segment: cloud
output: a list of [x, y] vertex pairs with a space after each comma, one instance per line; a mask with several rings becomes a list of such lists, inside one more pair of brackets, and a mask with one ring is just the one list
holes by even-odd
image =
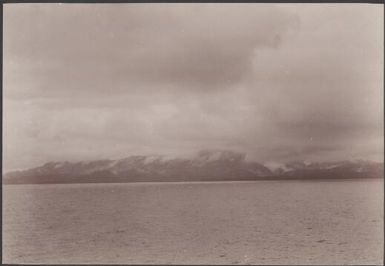
[[51, 4], [31, 5], [5, 6], [5, 69], [9, 72], [7, 79], [15, 80], [21, 77], [32, 89], [23, 88], [23, 94], [32, 95], [60, 96], [69, 91], [116, 93], [130, 92], [137, 89], [162, 88], [161, 84], [167, 84], [167, 88], [174, 87], [179, 90], [196, 90], [219, 89], [238, 83], [250, 69], [253, 52], [257, 48], [276, 48], [288, 32], [299, 24], [296, 16], [269, 5], [247, 5], [231, 4], [220, 5], [214, 4], [162, 4], [140, 5], [131, 4], [115, 5], [63, 5]]
[[375, 5], [223, 4], [61, 4], [7, 4], [4, 8], [4, 164], [7, 168], [25, 168], [50, 160], [74, 160], [124, 157], [133, 154], [151, 153], [178, 155], [205, 149], [229, 149], [244, 153], [250, 158], [261, 161], [280, 162], [296, 159], [333, 160], [357, 157], [383, 159], [383, 54], [382, 9]]

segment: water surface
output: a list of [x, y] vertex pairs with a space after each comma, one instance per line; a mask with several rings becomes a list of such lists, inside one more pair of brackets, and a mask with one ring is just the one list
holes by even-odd
[[382, 179], [366, 180], [268, 181], [228, 182], [100, 184], [11, 185], [3, 186], [3, 263], [85, 263], [102, 264], [111, 263], [134, 264], [360, 264], [383, 264], [383, 183]]

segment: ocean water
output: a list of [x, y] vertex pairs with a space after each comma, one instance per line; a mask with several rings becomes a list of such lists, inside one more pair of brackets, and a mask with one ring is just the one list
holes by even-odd
[[81, 263], [104, 264], [110, 263], [133, 264], [328, 264], [382, 264], [384, 243], [383, 220], [383, 179], [366, 180], [268, 181], [240, 182], [97, 184], [15, 185], [3, 185], [3, 263]]

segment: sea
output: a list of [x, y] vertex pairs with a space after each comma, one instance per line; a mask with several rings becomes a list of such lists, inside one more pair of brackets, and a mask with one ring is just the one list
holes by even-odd
[[348, 265], [383, 264], [384, 236], [384, 179], [318, 180], [290, 180], [215, 182], [129, 183], [3, 185], [3, 228], [3, 263], [76, 264], [240, 264], [295, 264], [318, 264]]

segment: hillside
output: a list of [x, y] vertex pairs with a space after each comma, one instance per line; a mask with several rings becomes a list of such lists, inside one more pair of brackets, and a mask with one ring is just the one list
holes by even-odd
[[245, 180], [276, 179], [317, 179], [326, 178], [330, 179], [347, 178], [368, 178], [383, 177], [383, 163], [378, 163], [366, 161], [351, 161], [314, 163], [292, 162], [274, 168], [266, 166], [257, 162], [247, 161], [244, 154], [228, 151], [200, 151], [192, 158], [175, 158], [171, 159], [164, 156], [132, 156], [118, 160], [102, 160], [83, 162], [50, 162], [38, 167], [21, 171], [8, 172], [3, 177], [3, 184], [52, 183], [99, 183], [122, 182], [151, 182], [174, 181], [222, 181]]

